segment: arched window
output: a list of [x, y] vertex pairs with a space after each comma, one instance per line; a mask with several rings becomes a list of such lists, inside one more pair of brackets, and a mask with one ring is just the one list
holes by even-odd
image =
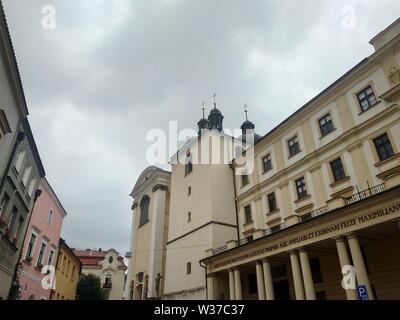
[[140, 218], [139, 227], [145, 224], [149, 221], [148, 214], [150, 202], [150, 199], [146, 194], [142, 199], [140, 203]]

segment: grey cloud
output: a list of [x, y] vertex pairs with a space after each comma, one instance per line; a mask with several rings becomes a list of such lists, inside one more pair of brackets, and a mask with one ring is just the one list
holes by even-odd
[[[146, 131], [155, 127], [167, 129], [169, 120], [178, 120], [180, 128], [194, 127], [201, 114], [201, 102], [205, 99], [210, 109], [213, 91], [217, 93], [217, 101], [225, 116], [225, 127], [238, 128], [243, 120], [243, 103], [248, 102], [250, 118], [256, 123], [256, 130], [262, 135], [335, 80], [372, 51], [368, 43], [369, 39], [397, 18], [400, 11], [400, 2], [394, 0], [350, 1], [346, 0], [330, 1], [260, 1], [217, 1], [159, 0], [155, 1], [103, 0], [62, 1], [57, 0], [3, 0], [5, 7], [31, 115], [30, 119], [49, 179], [69, 212], [62, 232], [73, 247], [113, 247], [122, 252], [128, 250], [130, 229], [130, 200], [128, 195], [138, 175], [147, 165], [144, 157], [148, 144], [145, 140]], [[43, 30], [40, 25], [42, 5], [55, 5], [57, 16], [57, 30]], [[343, 8], [352, 4], [356, 10], [357, 27], [354, 31], [342, 28]]]

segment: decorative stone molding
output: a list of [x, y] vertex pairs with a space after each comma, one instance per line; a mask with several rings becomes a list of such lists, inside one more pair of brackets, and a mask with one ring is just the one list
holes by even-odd
[[229, 250], [230, 249], [236, 247], [236, 241], [234, 240], [229, 240], [231, 241], [227, 241], [226, 244]]
[[389, 77], [390, 81], [392, 84], [396, 84], [400, 82], [400, 71], [399, 69], [394, 67], [394, 68], [391, 69], [389, 73]]
[[164, 185], [160, 184], [155, 185], [152, 189], [152, 192], [156, 192], [157, 190], [168, 191], [168, 187]]
[[138, 203], [136, 202], [134, 202], [131, 208], [133, 210], [137, 208], [138, 207]]

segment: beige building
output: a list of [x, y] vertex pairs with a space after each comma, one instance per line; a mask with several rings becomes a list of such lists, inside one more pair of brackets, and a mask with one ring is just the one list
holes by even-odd
[[[212, 248], [201, 262], [207, 269], [207, 291], [209, 299], [298, 299], [357, 299], [357, 291], [362, 299], [400, 299], [400, 259], [398, 253], [400, 249], [400, 106], [400, 18], [370, 41], [376, 51], [357, 65], [334, 83], [267, 134], [254, 147], [254, 171], [247, 176], [235, 176], [237, 213], [240, 241], [227, 241], [224, 246]], [[235, 160], [235, 171], [246, 159], [246, 155]], [[347, 277], [342, 287], [342, 271]]]
[[125, 293], [125, 297], [130, 300], [157, 299], [161, 297], [164, 289], [166, 244], [168, 228], [168, 219], [170, 195], [170, 185], [171, 173], [155, 167], [150, 167], [142, 172], [135, 185], [131, 194], [132, 198], [134, 199], [132, 209], [133, 210], [131, 244], [128, 263], [128, 272]]
[[123, 292], [125, 279], [125, 275], [127, 268], [123, 260], [123, 257], [119, 256], [118, 252], [114, 249], [110, 249], [106, 251], [100, 250], [92, 250], [89, 249], [85, 250], [73, 250], [74, 254], [78, 257], [82, 265], [81, 274], [93, 274], [97, 276], [101, 279], [102, 287], [108, 300], [123, 300]]
[[199, 122], [199, 136], [191, 138], [171, 159], [171, 197], [166, 262], [166, 269], [164, 299], [206, 299], [205, 270], [198, 262], [204, 257], [205, 250], [211, 247], [217, 247], [232, 239], [237, 239], [237, 228], [233, 172], [229, 162], [238, 144], [242, 153], [241, 140], [225, 134], [222, 130], [222, 122], [223, 116], [214, 103], [214, 107], [211, 111], [207, 121], [204, 117]]

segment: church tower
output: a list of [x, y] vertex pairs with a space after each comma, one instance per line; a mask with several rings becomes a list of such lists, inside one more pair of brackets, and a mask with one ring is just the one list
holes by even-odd
[[216, 102], [215, 98], [216, 96], [214, 93], [214, 107], [210, 112], [209, 117], [208, 115], [209, 129], [211, 130], [215, 129], [219, 131], [220, 133], [223, 129], [223, 124], [222, 126], [223, 118], [224, 118], [221, 112], [216, 106]]

